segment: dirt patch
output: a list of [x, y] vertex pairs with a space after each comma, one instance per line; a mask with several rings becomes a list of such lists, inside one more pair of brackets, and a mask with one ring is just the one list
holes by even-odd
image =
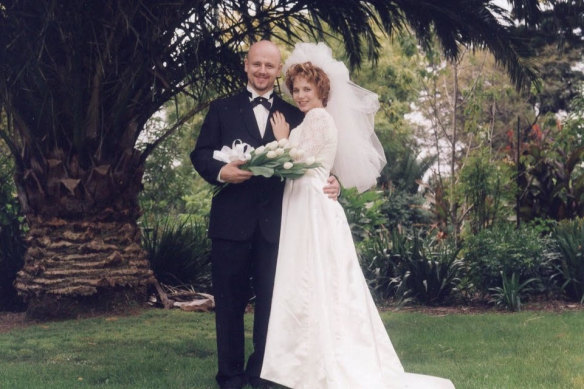
[[106, 312], [95, 311], [90, 311], [77, 314], [77, 316], [66, 319], [62, 318], [57, 319], [37, 320], [28, 316], [26, 312], [10, 312], [0, 311], [0, 334], [8, 332], [14, 329], [23, 328], [28, 326], [46, 322], [51, 322], [74, 319], [80, 319], [100, 317], [106, 318], [111, 317], [131, 316], [138, 315], [146, 309], [155, 309], [143, 304], [141, 305], [135, 305], [127, 307], [126, 309], [117, 311], [113, 310]]
[[[442, 306], [438, 307], [418, 306], [407, 306], [398, 308], [389, 306], [379, 308], [381, 311], [404, 312], [418, 312], [431, 315], [473, 314], [490, 313], [512, 313], [509, 311], [486, 304], [474, 304], [465, 306]], [[584, 305], [558, 300], [531, 301], [522, 306], [522, 311], [534, 311], [559, 313], [573, 311], [584, 311]], [[5, 333], [17, 328], [23, 328], [27, 326], [40, 323], [38, 321], [27, 319], [25, 312], [14, 313], [12, 312], [0, 312], [0, 333]], [[126, 315], [136, 315], [146, 309], [160, 309], [149, 307], [136, 307], [133, 309], [129, 310], [124, 313]], [[112, 313], [113, 314], [89, 314], [78, 317], [113, 316], [120, 316]], [[251, 313], [254, 309], [250, 309], [246, 312]]]
[[[480, 304], [475, 304], [460, 306], [441, 306], [437, 307], [421, 306], [386, 307], [380, 309], [384, 311], [405, 312], [419, 312], [432, 315], [467, 314], [498, 313], [512, 313], [511, 311], [488, 304]], [[560, 313], [570, 311], [580, 311], [584, 310], [584, 305], [575, 303], [558, 300], [543, 300], [541, 301], [533, 301], [525, 303], [521, 307], [521, 311], [535, 311]]]
[[26, 316], [25, 312], [18, 313], [6, 312], [0, 312], [0, 333], [4, 333], [9, 331], [15, 328], [22, 328], [26, 326], [34, 323], [34, 322], [26, 320]]

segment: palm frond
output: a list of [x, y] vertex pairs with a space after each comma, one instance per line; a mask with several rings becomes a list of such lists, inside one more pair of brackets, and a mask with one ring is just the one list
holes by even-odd
[[[267, 37], [291, 44], [305, 36], [327, 40], [340, 35], [350, 65], [355, 68], [366, 58], [375, 60], [380, 54], [380, 40], [399, 32], [413, 31], [422, 45], [427, 45], [436, 36], [448, 58], [457, 59], [461, 45], [489, 49], [507, 70], [517, 86], [526, 85], [537, 77], [522, 57], [524, 42], [516, 37], [508, 26], [509, 17], [487, 0], [371, 0], [365, 1], [327, 0], [213, 1], [187, 0], [168, 2], [145, 0], [139, 2], [54, 0], [0, 0], [0, 99], [11, 114], [22, 142], [21, 154], [35, 156], [40, 168], [51, 158], [77, 159], [86, 167], [119, 162], [134, 145], [146, 122], [163, 104], [181, 92], [201, 101], [240, 88], [245, 78], [242, 66], [243, 55], [250, 43]], [[534, 20], [538, 9], [535, 0], [518, 0], [513, 2], [527, 19]]]

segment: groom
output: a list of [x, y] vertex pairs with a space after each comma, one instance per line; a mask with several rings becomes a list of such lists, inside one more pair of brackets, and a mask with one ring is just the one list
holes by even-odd
[[[237, 139], [255, 148], [275, 140], [269, 120], [271, 114], [277, 110], [284, 115], [291, 128], [296, 127], [303, 120], [303, 114], [295, 107], [289, 104], [273, 93], [274, 83], [282, 68], [281, 55], [277, 46], [269, 41], [260, 41], [252, 45], [244, 61], [244, 67], [248, 81], [246, 89], [232, 96], [212, 102], [202, 126], [195, 148], [191, 154], [191, 160], [198, 173], [211, 184], [230, 183], [212, 198], [208, 236], [212, 241], [211, 257], [213, 289], [216, 305], [216, 322], [218, 361], [218, 372], [216, 378], [220, 388], [241, 388], [248, 382], [254, 387], [263, 387], [267, 383], [259, 378], [261, 371], [270, 311], [279, 239], [282, 199], [284, 184], [279, 178], [252, 177], [251, 172], [238, 168], [243, 162], [224, 163], [213, 159], [213, 151], [232, 144]], [[254, 349], [245, 368], [244, 330], [243, 315], [249, 300], [255, 294], [253, 341]], [[339, 192], [339, 183], [332, 176], [323, 191], [335, 200]]]

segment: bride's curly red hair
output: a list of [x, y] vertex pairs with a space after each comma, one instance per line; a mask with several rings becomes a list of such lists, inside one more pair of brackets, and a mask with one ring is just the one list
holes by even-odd
[[310, 62], [306, 62], [293, 65], [286, 71], [285, 84], [290, 92], [292, 93], [295, 79], [300, 77], [306, 79], [306, 81], [315, 85], [317, 93], [323, 104], [326, 107], [328, 101], [330, 90], [330, 80], [324, 71]]

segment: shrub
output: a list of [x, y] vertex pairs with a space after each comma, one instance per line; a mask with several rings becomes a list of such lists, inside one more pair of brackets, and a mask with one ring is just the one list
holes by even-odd
[[537, 280], [535, 278], [531, 278], [519, 284], [519, 279], [514, 272], [509, 279], [503, 274], [501, 274], [502, 280], [502, 286], [500, 287], [491, 288], [492, 293], [491, 300], [493, 302], [498, 306], [504, 307], [515, 312], [521, 310], [521, 299], [529, 290], [529, 284]]
[[[412, 300], [428, 305], [435, 305], [445, 303], [459, 283], [462, 269], [462, 261], [458, 259], [459, 250], [452, 241], [440, 241], [431, 235], [423, 239], [416, 231], [412, 236], [397, 236], [392, 249], [400, 258], [397, 267], [398, 276], [396, 286], [396, 297], [404, 301]], [[395, 248], [395, 244], [400, 245]]]
[[193, 221], [189, 218], [181, 221], [178, 217], [165, 217], [156, 219], [150, 226], [145, 220], [142, 224], [144, 248], [148, 251], [151, 267], [158, 281], [173, 286], [188, 284], [195, 286], [198, 291], [209, 291], [211, 286], [210, 265], [210, 242], [207, 236], [207, 223], [199, 221]]
[[396, 264], [390, 250], [391, 244], [390, 245], [391, 237], [389, 231], [383, 229], [356, 244], [362, 269], [374, 299], [379, 302], [383, 301], [394, 296], [395, 292], [395, 287], [394, 282], [396, 274]]
[[24, 224], [23, 216], [21, 215], [18, 201], [14, 194], [15, 190], [12, 184], [12, 162], [7, 153], [4, 152], [2, 144], [0, 142], [0, 310], [8, 310], [12, 311], [24, 308], [22, 300], [18, 297], [15, 289], [13, 285], [17, 272], [22, 268], [25, 249], [25, 245], [23, 240]]
[[24, 263], [23, 260], [25, 249], [20, 224], [0, 224], [0, 310], [5, 310], [12, 311], [24, 308], [24, 304], [17, 294], [13, 284], [16, 277], [16, 273], [21, 269]]
[[584, 303], [584, 219], [577, 219], [573, 220], [560, 222], [555, 231], [554, 236], [557, 247], [560, 254], [558, 264], [556, 265], [562, 289], [570, 299]]
[[382, 193], [375, 191], [369, 191], [359, 194], [354, 187], [349, 189], [343, 189], [341, 197], [339, 197], [339, 201], [343, 207], [355, 241], [359, 242], [377, 231], [383, 224], [385, 219], [380, 209], [383, 203]]
[[516, 274], [517, 282], [522, 283], [531, 278], [535, 278], [537, 286], [531, 291], [543, 291], [553, 273], [553, 269], [549, 254], [551, 242], [549, 238], [540, 236], [536, 230], [524, 227], [517, 229], [510, 225], [500, 225], [493, 228], [482, 230], [476, 235], [467, 238], [464, 244], [464, 254], [468, 270], [468, 276], [478, 292], [484, 295], [488, 294], [491, 288], [503, 287], [501, 274], [509, 275]]
[[363, 242], [359, 245], [363, 269], [373, 294], [377, 299], [395, 297], [400, 304], [415, 302], [430, 305], [445, 303], [455, 289], [459, 281], [463, 264], [457, 257], [459, 250], [450, 242], [437, 240], [433, 237], [422, 238], [417, 231], [411, 234], [394, 229], [391, 233], [382, 233]]
[[459, 178], [460, 182], [459, 187], [468, 208], [467, 224], [473, 234], [492, 226], [501, 220], [505, 220], [512, 211], [515, 200], [515, 184], [512, 171], [509, 165], [503, 162], [493, 161], [488, 151], [482, 148], [480, 151], [472, 153], [461, 169]]
[[412, 193], [397, 188], [386, 191], [386, 198], [381, 209], [386, 218], [386, 224], [389, 229], [402, 228], [411, 229], [415, 226], [424, 225], [430, 225], [432, 222], [432, 216], [430, 211], [424, 208], [425, 199], [421, 193]]

